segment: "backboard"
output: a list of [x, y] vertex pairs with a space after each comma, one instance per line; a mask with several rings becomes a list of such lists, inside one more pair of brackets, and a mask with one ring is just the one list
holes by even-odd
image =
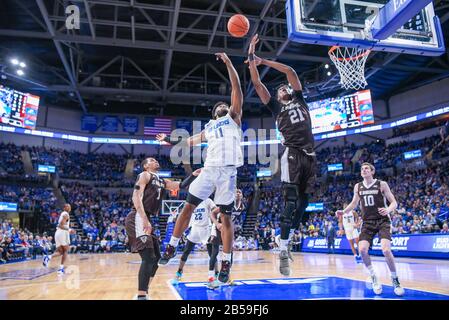
[[433, 56], [438, 56], [445, 52], [442, 30], [438, 18], [435, 14], [432, 2], [420, 11], [401, 28], [384, 40], [377, 40], [372, 38], [370, 26], [382, 8], [387, 4], [389, 0], [330, 0], [323, 1], [317, 0], [288, 0], [286, 6], [289, 39], [301, 43], [369, 49], [377, 51], [383, 51]]

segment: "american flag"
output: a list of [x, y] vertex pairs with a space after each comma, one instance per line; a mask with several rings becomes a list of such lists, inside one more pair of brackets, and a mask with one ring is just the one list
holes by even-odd
[[155, 136], [159, 133], [164, 133], [168, 135], [171, 134], [172, 128], [172, 119], [166, 118], [161, 118], [145, 117], [144, 124], [144, 134], [147, 135], [151, 135]]

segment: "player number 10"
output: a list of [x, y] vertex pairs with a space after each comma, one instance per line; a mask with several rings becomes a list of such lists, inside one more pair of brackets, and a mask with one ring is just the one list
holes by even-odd
[[371, 195], [367, 196], [362, 197], [364, 198], [365, 207], [366, 206], [374, 206], [374, 197]]

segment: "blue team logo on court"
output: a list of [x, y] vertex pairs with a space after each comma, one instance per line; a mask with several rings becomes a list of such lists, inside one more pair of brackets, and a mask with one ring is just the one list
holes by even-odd
[[214, 290], [208, 289], [205, 282], [182, 282], [177, 285], [173, 286], [180, 299], [187, 300], [304, 300], [308, 299], [323, 300], [331, 300], [335, 299], [346, 300], [372, 299], [375, 300], [392, 299], [411, 300], [449, 300], [449, 295], [445, 295], [441, 294], [405, 288], [405, 296], [399, 297], [394, 294], [392, 286], [383, 285], [383, 291], [381, 295], [375, 295], [367, 282], [337, 277], [313, 277], [311, 278], [264, 279], [254, 280], [241, 280], [235, 281], [233, 286], [226, 285]]

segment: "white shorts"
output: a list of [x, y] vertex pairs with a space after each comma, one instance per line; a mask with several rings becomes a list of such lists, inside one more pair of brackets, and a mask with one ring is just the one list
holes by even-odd
[[191, 230], [187, 238], [190, 242], [197, 244], [201, 243], [206, 244], [208, 239], [209, 239], [211, 232], [211, 228], [208, 226], [204, 227], [198, 226], [192, 226]]
[[199, 175], [191, 184], [189, 188], [189, 193], [198, 198], [204, 201], [206, 199], [215, 191], [214, 203], [217, 205], [231, 205], [235, 200], [237, 177], [237, 169], [233, 165], [228, 167], [204, 167]]
[[352, 240], [356, 238], [359, 238], [359, 233], [357, 229], [355, 228], [351, 228], [353, 229], [345, 229], [346, 238], [349, 240]]
[[70, 231], [66, 230], [57, 229], [55, 234], [55, 238], [56, 248], [60, 247], [61, 246], [69, 246], [70, 244], [70, 239], [69, 232]]

